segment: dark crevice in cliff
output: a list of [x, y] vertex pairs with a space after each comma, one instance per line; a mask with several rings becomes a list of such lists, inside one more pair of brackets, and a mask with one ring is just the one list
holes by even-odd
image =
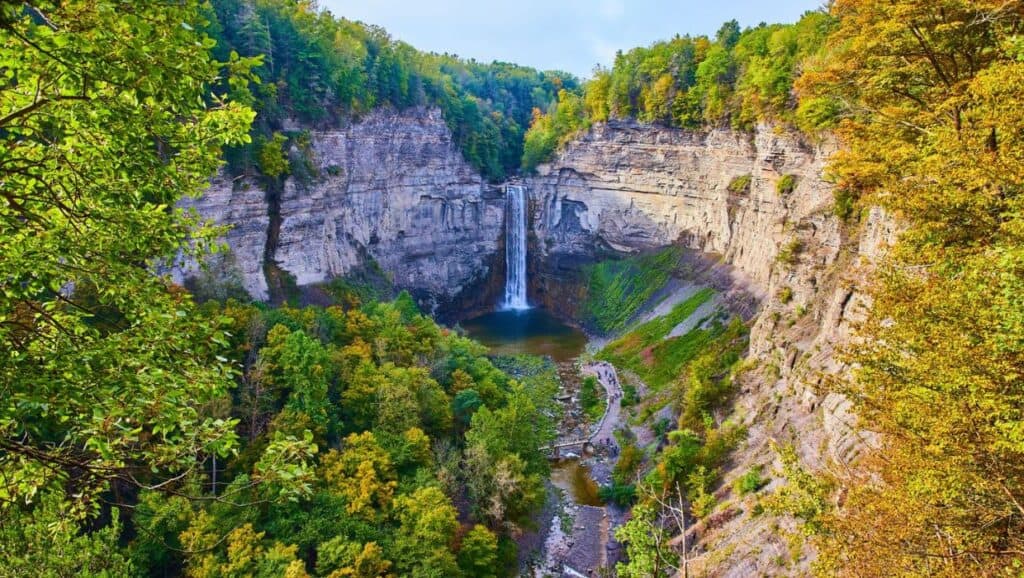
[[278, 305], [286, 302], [289, 292], [289, 288], [295, 288], [294, 278], [277, 264], [275, 257], [279, 241], [282, 221], [281, 212], [281, 198], [283, 191], [283, 182], [279, 179], [267, 179], [264, 188], [269, 222], [263, 257], [264, 274], [268, 285], [268, 301], [273, 304]]

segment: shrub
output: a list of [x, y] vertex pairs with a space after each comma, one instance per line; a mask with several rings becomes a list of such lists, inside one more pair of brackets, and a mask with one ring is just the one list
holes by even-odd
[[744, 474], [735, 480], [733, 486], [734, 492], [740, 495], [745, 495], [757, 492], [767, 484], [769, 480], [762, 476], [762, 468], [758, 466], [749, 470]]
[[616, 481], [611, 484], [599, 487], [598, 495], [601, 500], [607, 503], [613, 503], [621, 507], [626, 507], [632, 505], [636, 499], [636, 488], [634, 484], [620, 484]]
[[788, 195], [794, 191], [797, 183], [796, 175], [788, 174], [780, 178], [776, 183], [776, 192], [780, 195]]
[[[713, 494], [708, 491], [705, 485], [699, 485], [692, 487], [690, 493], [691, 513], [698, 518], [705, 518], [713, 512], [717, 502]], [[693, 474], [692, 478], [701, 477], [705, 468], [701, 467]]]
[[734, 318], [725, 332], [689, 363], [686, 379], [680, 381], [679, 385], [683, 391], [679, 397], [681, 404], [679, 419], [680, 427], [703, 431], [705, 417], [724, 405], [734, 389], [730, 369], [739, 361], [747, 342], [746, 337], [747, 329], [739, 318]]
[[643, 452], [634, 444], [623, 439], [619, 436], [620, 445], [622, 449], [612, 473], [613, 480], [619, 485], [625, 485], [631, 482], [639, 469], [643, 458]]
[[748, 174], [733, 178], [727, 188], [729, 192], [740, 194], [743, 193], [749, 193], [752, 182], [752, 175]]
[[838, 188], [833, 192], [833, 214], [840, 219], [845, 220], [851, 216], [856, 202], [856, 195], [848, 189]]
[[781, 248], [777, 256], [776, 260], [780, 263], [788, 265], [792, 265], [796, 263], [799, 255], [803, 248], [802, 240], [794, 238], [792, 239]]
[[779, 291], [778, 296], [780, 303], [784, 304], [788, 304], [792, 300], [793, 296], [793, 291], [789, 286], [784, 287]]
[[652, 428], [653, 432], [657, 439], [663, 440], [667, 434], [671, 425], [671, 421], [666, 418], [662, 418], [655, 422]]
[[633, 406], [640, 402], [637, 390], [634, 384], [626, 380], [622, 385], [623, 394], [621, 400], [621, 406], [625, 408]]
[[598, 393], [598, 389], [599, 385], [597, 379], [593, 376], [588, 376], [583, 379], [580, 390], [580, 403], [586, 415], [593, 420], [599, 419], [603, 410]]

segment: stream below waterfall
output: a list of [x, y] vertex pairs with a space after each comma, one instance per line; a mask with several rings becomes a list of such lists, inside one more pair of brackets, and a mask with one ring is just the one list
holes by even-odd
[[[520, 542], [524, 575], [545, 576], [573, 576], [577, 568], [584, 570], [611, 562], [605, 551], [611, 538], [608, 511], [599, 496], [599, 487], [590, 470], [595, 458], [584, 453], [580, 446], [562, 450], [562, 458], [551, 462], [549, 502], [537, 520], [538, 531]], [[577, 360], [586, 348], [587, 338], [581, 331], [567, 324], [540, 308], [524, 309], [503, 309], [465, 321], [460, 324], [469, 336], [488, 347], [492, 353], [500, 355], [530, 354], [550, 357], [557, 363], [565, 390], [563, 397], [565, 416], [560, 427], [560, 440], [575, 439], [586, 434], [587, 429], [578, 402], [577, 388], [581, 377]], [[607, 474], [609, 465], [603, 464], [603, 471]]]
[[[532, 308], [528, 309], [503, 309], [464, 321], [461, 325], [468, 335], [489, 348], [492, 354], [503, 355], [527, 354], [551, 357], [560, 367], [560, 374], [569, 371], [576, 373], [574, 363], [586, 346], [587, 339], [583, 332], [564, 323], [543, 309]], [[590, 476], [590, 469], [574, 458], [552, 461], [552, 484], [570, 495], [577, 504], [601, 506], [597, 493], [598, 486]]]

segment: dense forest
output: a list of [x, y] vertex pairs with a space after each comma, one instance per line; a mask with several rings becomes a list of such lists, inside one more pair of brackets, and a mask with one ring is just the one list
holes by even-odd
[[804, 68], [820, 57], [826, 38], [837, 22], [826, 11], [807, 12], [796, 24], [765, 24], [743, 30], [735, 20], [725, 23], [713, 38], [684, 36], [617, 54], [612, 69], [597, 68], [592, 79], [576, 90], [565, 88], [543, 114], [536, 113], [526, 137], [522, 167], [529, 169], [550, 158], [556, 149], [595, 122], [605, 122], [611, 119], [629, 119], [675, 127], [698, 129], [726, 126], [741, 130], [750, 130], [759, 122], [796, 125], [810, 133], [833, 125], [840, 105], [828, 95], [797, 100], [793, 84]]
[[333, 126], [354, 120], [376, 108], [403, 109], [416, 106], [440, 107], [455, 141], [468, 161], [490, 180], [501, 181], [519, 166], [524, 136], [535, 107], [546, 111], [561, 89], [576, 89], [578, 81], [567, 73], [539, 71], [507, 63], [484, 64], [454, 56], [421, 52], [402, 42], [393, 40], [380, 28], [339, 18], [317, 9], [314, 3], [276, 0], [218, 0], [204, 10], [207, 34], [217, 42], [212, 51], [220, 61], [229, 61], [233, 55], [259, 59], [250, 70], [251, 80], [235, 82], [224, 89], [231, 99], [259, 110], [250, 144], [228, 148], [226, 155], [231, 169], [237, 173], [256, 168], [273, 179], [289, 169], [280, 152], [290, 142], [301, 142], [301, 130], [287, 130], [287, 126]]
[[[303, 135], [291, 125], [326, 127], [355, 121], [376, 108], [440, 107], [467, 160], [494, 181], [542, 162], [591, 123], [620, 119], [691, 129], [751, 129], [759, 122], [837, 138], [842, 147], [828, 168], [836, 184], [835, 212], [849, 232], [861, 227], [868, 207], [882, 207], [904, 232], [871, 281], [872, 308], [843, 360], [854, 370], [823, 381], [822, 390], [847, 395], [865, 427], [878, 436], [854, 470], [808, 472], [786, 448], [779, 448], [787, 484], [763, 500], [762, 511], [795, 516], [818, 554], [814, 570], [822, 576], [1018, 576], [1024, 559], [1024, 160], [1024, 5], [1008, 0], [838, 0], [792, 24], [742, 28], [727, 22], [714, 37], [680, 37], [623, 53], [582, 86], [569, 75], [419, 52], [376, 28], [321, 13], [312, 2], [277, 0], [153, 3], [116, 0], [0, 2], [0, 522], [0, 576], [501, 576], [515, 572], [514, 535], [544, 502], [548, 463], [540, 449], [555, 436], [557, 374], [549, 360], [498, 356], [417, 311], [406, 294], [386, 304], [343, 293], [332, 307], [278, 308], [230, 300], [201, 303], [157, 271], [174, 255], [213, 252], [219, 232], [175, 204], [202, 191], [220, 166], [275, 178], [292, 170], [283, 151]], [[700, 520], [712, 500], [710, 479], [738, 441], [735, 427], [706, 419], [734, 391], [730, 369], [740, 362], [747, 331], [739, 322], [720, 322], [685, 350], [687, 369], [639, 365], [668, 327], [642, 324], [598, 354], [671, 392], [680, 418], [638, 486], [635, 454], [621, 460], [605, 498], [635, 504], [633, 520], [619, 531], [630, 559], [617, 570], [624, 576], [665, 576], [679, 563], [667, 529], [677, 509]], [[587, 314], [613, 328], [624, 323], [605, 303]], [[751, 471], [739, 490], [761, 488], [761, 472]]]
[[[223, 319], [231, 336], [227, 358], [238, 364], [238, 385], [232, 395], [210, 405], [210, 414], [236, 422], [239, 452], [232, 459], [218, 462], [216, 452], [208, 455], [199, 473], [183, 478], [176, 492], [141, 491], [133, 516], [136, 535], [125, 556], [137, 567], [158, 575], [183, 570], [190, 576], [305, 575], [307, 566], [324, 576], [494, 576], [514, 568], [515, 550], [508, 533], [524, 523], [543, 500], [548, 463], [539, 448], [553, 439], [557, 382], [552, 365], [535, 358], [501, 358], [494, 361], [519, 377], [514, 381], [486, 357], [484, 347], [438, 326], [418, 312], [406, 294], [391, 304], [365, 303], [350, 295], [344, 308], [267, 309], [230, 301], [222, 306], [210, 301], [199, 313]], [[451, 497], [461, 496], [462, 517]], [[468, 515], [476, 524], [462, 524]]]

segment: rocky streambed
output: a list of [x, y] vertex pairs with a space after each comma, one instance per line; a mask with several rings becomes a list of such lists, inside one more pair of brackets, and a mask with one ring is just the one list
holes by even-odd
[[621, 405], [623, 391], [615, 368], [606, 362], [588, 362], [577, 366], [578, 374], [595, 376], [603, 389], [605, 408], [602, 418], [591, 424], [583, 423], [577, 392], [572, 390], [564, 399], [566, 420], [559, 443], [570, 443], [583, 439], [586, 443], [560, 449], [562, 458], [553, 464], [551, 481], [554, 491], [550, 494], [556, 503], [546, 513], [543, 545], [537, 562], [531, 570], [533, 577], [563, 577], [598, 576], [601, 568], [613, 566], [622, 557], [622, 546], [614, 538], [614, 530], [628, 519], [628, 511], [611, 504], [604, 504], [598, 495], [598, 487], [611, 483], [611, 473], [620, 451], [614, 432], [627, 427]]

